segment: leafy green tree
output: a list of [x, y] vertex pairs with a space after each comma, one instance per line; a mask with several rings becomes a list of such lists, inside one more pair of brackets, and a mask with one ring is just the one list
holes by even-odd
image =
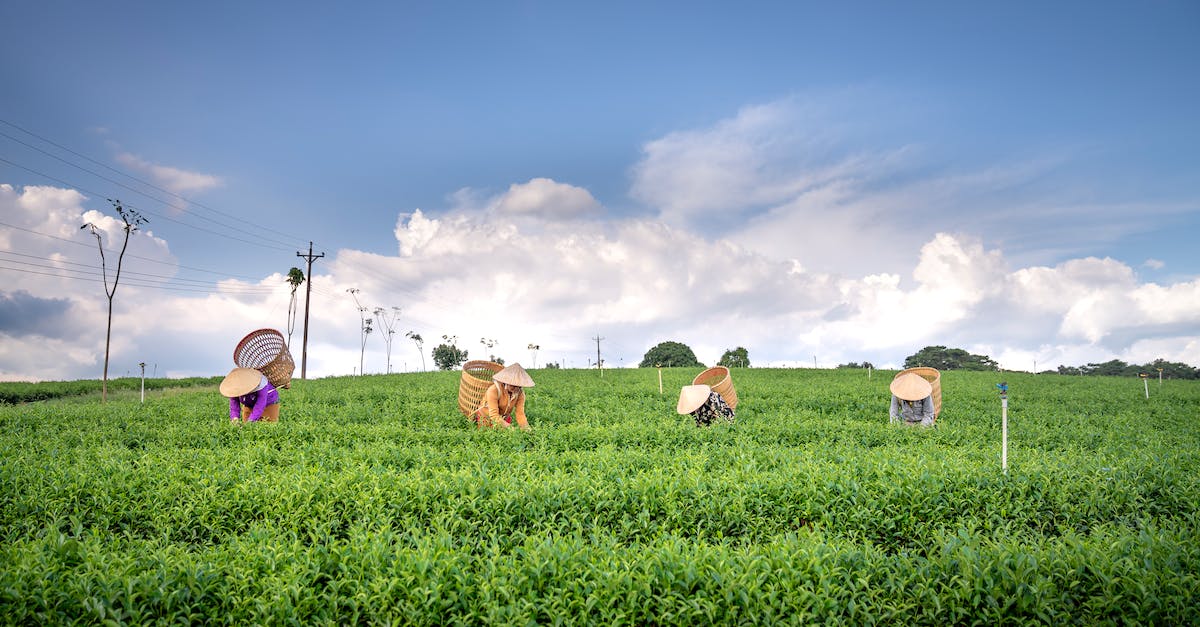
[[927, 346], [905, 359], [904, 368], [922, 367], [931, 367], [940, 370], [954, 370], [993, 371], [998, 369], [998, 364], [988, 356], [970, 354], [966, 350], [955, 348], [948, 348], [944, 346]]
[[750, 367], [750, 361], [748, 357], [748, 352], [746, 348], [740, 346], [734, 349], [728, 349], [724, 352], [717, 365], [729, 368], [738, 367]]
[[1169, 362], [1160, 358], [1152, 362], [1145, 365], [1142, 369], [1153, 377], [1158, 378], [1158, 369], [1162, 368], [1162, 377], [1165, 379], [1200, 379], [1200, 369], [1194, 368], [1186, 364], [1178, 362]]
[[1132, 366], [1121, 360], [1114, 359], [1109, 361], [1101, 363], [1090, 363], [1081, 367], [1084, 375], [1112, 376], [1117, 376], [1136, 375], [1141, 369], [1137, 366]]
[[548, 369], [561, 369], [561, 365], [559, 363], [555, 362], [549, 362], [544, 365], [543, 368]]
[[1091, 363], [1081, 366], [1058, 366], [1057, 373], [1068, 375], [1135, 376], [1143, 372], [1148, 374], [1152, 378], [1158, 378], [1158, 369], [1162, 368], [1162, 379], [1200, 379], [1200, 370], [1184, 363], [1176, 362], [1169, 362], [1161, 358], [1143, 365], [1129, 364], [1123, 361], [1115, 359], [1099, 363]]
[[432, 352], [432, 356], [436, 367], [441, 370], [451, 370], [458, 367], [468, 359], [468, 351], [461, 349], [451, 344], [447, 344], [443, 343], [434, 348]]
[[648, 350], [638, 367], [654, 367], [658, 366], [669, 367], [692, 367], [703, 366], [696, 357], [692, 349], [686, 345], [675, 341], [664, 341]]
[[850, 362], [845, 364], [841, 364], [836, 367], [842, 369], [865, 369], [870, 368], [875, 369], [872, 363], [868, 361], [865, 361], [861, 363], [855, 362]]

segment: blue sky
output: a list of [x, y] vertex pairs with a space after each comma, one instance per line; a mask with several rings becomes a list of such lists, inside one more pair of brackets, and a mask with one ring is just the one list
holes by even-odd
[[[986, 351], [1012, 366], [1163, 357], [1200, 364], [1197, 236], [1200, 232], [1200, 124], [1194, 111], [1200, 96], [1200, 8], [1194, 3], [765, 3], [383, 3], [354, 6], [282, 3], [39, 3], [4, 4], [0, 19], [11, 27], [0, 45], [0, 185], [8, 185], [8, 261], [68, 253], [75, 263], [94, 262], [83, 247], [40, 236], [118, 198], [150, 215], [145, 252], [195, 291], [132, 288], [125, 306], [155, 320], [146, 333], [129, 331], [125, 362], [175, 341], [172, 373], [212, 373], [226, 367], [213, 349], [244, 329], [280, 325], [280, 296], [268, 293], [310, 239], [328, 256], [315, 269], [322, 300], [317, 373], [334, 375], [358, 366], [360, 322], [346, 289], [356, 286], [370, 305], [403, 306], [402, 326], [426, 336], [499, 337], [509, 359], [529, 360], [525, 344], [539, 342], [556, 359], [586, 366], [588, 337], [612, 337], [613, 364], [634, 362], [658, 340], [682, 340], [712, 363], [724, 348], [745, 344], [760, 363], [898, 362], [928, 342]], [[0, 377], [37, 378], [96, 376], [94, 339], [51, 338], [77, 358], [72, 366], [24, 364], [19, 347], [48, 337], [13, 321], [25, 311], [53, 311], [82, 325], [104, 292], [8, 262], [0, 324], [14, 357], [0, 356]], [[170, 308], [230, 310], [224, 324], [168, 316]], [[1035, 306], [1013, 304], [1041, 293], [1031, 275], [1072, 297]], [[221, 302], [221, 275], [247, 282], [242, 302]], [[480, 265], [492, 268], [485, 282], [447, 270]], [[914, 308], [938, 308], [937, 325], [920, 328]], [[29, 187], [77, 190], [82, 197], [28, 193]], [[717, 286], [696, 278], [723, 268], [727, 277]], [[210, 340], [187, 344], [173, 324]], [[376, 346], [366, 371], [386, 370]], [[254, 247], [232, 238], [263, 237], [271, 242]], [[685, 246], [706, 253], [671, 254]]]

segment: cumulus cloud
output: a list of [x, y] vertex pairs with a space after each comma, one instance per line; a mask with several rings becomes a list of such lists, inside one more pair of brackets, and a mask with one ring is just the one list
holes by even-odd
[[1161, 269], [1165, 267], [1165, 263], [1160, 260], [1151, 258], [1142, 263], [1142, 266], [1157, 270]]
[[[853, 276], [889, 273], [917, 262], [918, 249], [938, 232], [986, 234], [990, 242], [1002, 245], [1010, 259], [1030, 266], [1090, 255], [1129, 234], [1147, 231], [1146, 215], [1177, 215], [1196, 210], [1193, 202], [1096, 201], [1093, 181], [1075, 182], [1065, 172], [1077, 156], [1064, 147], [993, 164], [966, 162], [950, 146], [924, 144], [921, 128], [937, 125], [935, 120], [913, 120], [913, 124], [898, 125], [896, 110], [871, 104], [895, 101], [875, 93], [856, 92], [795, 97], [748, 107], [710, 125], [676, 131], [644, 143], [640, 160], [632, 167], [632, 196], [657, 212], [658, 220], [714, 238], [721, 237], [775, 258], [793, 259], [810, 269]], [[912, 128], [909, 137], [896, 133], [896, 128]], [[1045, 185], [1053, 173], [1056, 185]]]
[[184, 170], [179, 168], [154, 163], [128, 152], [120, 152], [115, 156], [118, 162], [149, 177], [156, 184], [176, 194], [185, 194], [203, 191], [221, 186], [224, 182], [217, 176]]
[[492, 208], [501, 215], [536, 216], [549, 219], [574, 218], [591, 213], [599, 208], [599, 202], [585, 189], [545, 178], [535, 178], [523, 184], [512, 184], [506, 192], [492, 201]]

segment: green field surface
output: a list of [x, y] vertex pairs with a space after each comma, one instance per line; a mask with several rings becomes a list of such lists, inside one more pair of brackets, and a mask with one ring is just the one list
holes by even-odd
[[[1200, 624], [1200, 381], [1149, 381], [1149, 399], [1141, 379], [953, 371], [942, 373], [943, 410], [933, 430], [888, 425], [888, 371], [738, 368], [732, 376], [741, 402], [735, 424], [701, 429], [674, 411], [679, 389], [701, 370], [665, 369], [663, 395], [654, 369], [609, 371], [536, 370], [526, 406], [533, 432], [475, 430], [457, 411], [458, 371], [296, 381], [284, 392], [280, 423], [234, 425], [214, 383], [147, 391], [145, 403], [127, 389], [103, 404], [94, 396], [0, 406], [0, 624], [485, 624], [489, 625], [916, 624]], [[995, 383], [1009, 382], [1009, 472], [1001, 472], [1001, 406]]]

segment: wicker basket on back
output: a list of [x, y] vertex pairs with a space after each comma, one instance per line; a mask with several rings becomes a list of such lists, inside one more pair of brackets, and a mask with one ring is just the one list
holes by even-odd
[[940, 413], [942, 405], [942, 397], [940, 381], [940, 373], [937, 369], [930, 367], [916, 367], [899, 371], [894, 378], [898, 377], [904, 374], [911, 373], [916, 374], [927, 380], [932, 385], [932, 391], [931, 395], [934, 405], [934, 415], [935, 419]]
[[281, 333], [273, 329], [261, 329], [252, 332], [239, 342], [233, 353], [234, 363], [240, 367], [257, 369], [265, 375], [273, 386], [280, 389], [289, 386], [295, 364]]
[[728, 368], [723, 366], [715, 366], [704, 371], [695, 377], [692, 383], [694, 385], [707, 385], [720, 395], [730, 407], [736, 409], [739, 400]]
[[487, 390], [491, 385], [493, 376], [505, 367], [500, 364], [483, 360], [473, 360], [463, 364], [458, 397], [458, 404], [460, 412], [469, 419], [475, 410], [479, 407]]

